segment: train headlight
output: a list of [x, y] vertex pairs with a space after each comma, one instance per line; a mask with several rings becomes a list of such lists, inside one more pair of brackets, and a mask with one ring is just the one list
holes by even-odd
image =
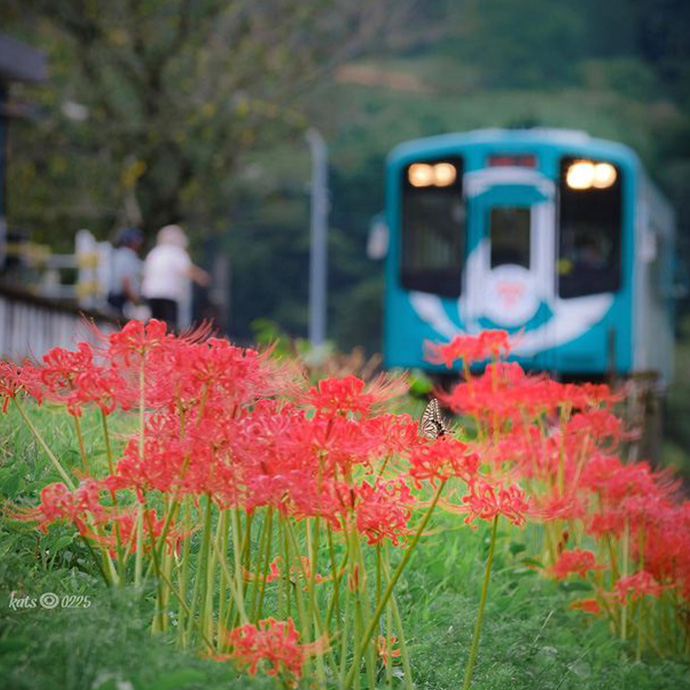
[[588, 189], [592, 186], [594, 179], [594, 164], [589, 161], [577, 161], [571, 165], [568, 169], [566, 177], [566, 182], [570, 188], [580, 190]]
[[617, 174], [615, 167], [608, 163], [595, 163], [591, 161], [583, 160], [575, 162], [567, 169], [566, 180], [567, 184], [571, 189], [582, 190], [593, 188], [602, 189], [612, 186], [616, 180]]
[[617, 173], [615, 167], [608, 163], [599, 163], [594, 166], [593, 186], [600, 189], [607, 188], [614, 184], [617, 177]]
[[434, 164], [418, 163], [410, 165], [408, 172], [408, 180], [411, 185], [415, 187], [424, 187], [431, 186], [444, 187], [452, 185], [457, 178], [457, 170], [454, 164], [445, 162]]
[[457, 176], [457, 172], [455, 166], [449, 163], [440, 163], [433, 166], [434, 176], [434, 181], [437, 186], [448, 186], [454, 183]]
[[434, 166], [418, 163], [420, 164], [413, 164], [409, 167], [408, 174], [408, 179], [411, 185], [415, 187], [425, 187], [434, 184], [435, 177], [434, 170]]

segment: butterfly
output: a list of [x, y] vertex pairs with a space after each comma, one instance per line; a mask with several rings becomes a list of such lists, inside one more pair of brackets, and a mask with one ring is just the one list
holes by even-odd
[[421, 417], [418, 428], [419, 435], [431, 440], [435, 440], [440, 437], [446, 435], [449, 431], [440, 413], [438, 400], [435, 398], [431, 398], [426, 407]]

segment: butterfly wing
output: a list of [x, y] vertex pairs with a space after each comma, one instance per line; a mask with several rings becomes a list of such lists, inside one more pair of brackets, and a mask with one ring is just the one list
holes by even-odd
[[419, 435], [429, 439], [434, 440], [446, 434], [448, 430], [441, 416], [437, 399], [431, 398], [425, 409], [419, 422], [418, 431]]

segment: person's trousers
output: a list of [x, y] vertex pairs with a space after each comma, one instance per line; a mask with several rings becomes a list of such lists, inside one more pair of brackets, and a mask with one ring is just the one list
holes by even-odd
[[163, 321], [167, 324], [168, 331], [173, 332], [177, 331], [178, 307], [177, 301], [171, 299], [161, 298], [150, 298], [147, 300], [151, 311], [151, 318], [157, 319]]

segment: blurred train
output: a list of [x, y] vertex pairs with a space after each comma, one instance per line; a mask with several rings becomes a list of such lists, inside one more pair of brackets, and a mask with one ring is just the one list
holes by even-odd
[[624, 375], [646, 373], [668, 383], [673, 373], [675, 222], [671, 207], [651, 181], [634, 151], [621, 144], [592, 138], [583, 132], [551, 129], [513, 130], [490, 129], [438, 136], [402, 143], [388, 157], [386, 220], [390, 240], [386, 268], [384, 358], [387, 367], [438, 369], [424, 361], [424, 341], [445, 342], [455, 336], [498, 327], [516, 335], [514, 357], [528, 370], [548, 371], [563, 378], [594, 378], [613, 373]]

